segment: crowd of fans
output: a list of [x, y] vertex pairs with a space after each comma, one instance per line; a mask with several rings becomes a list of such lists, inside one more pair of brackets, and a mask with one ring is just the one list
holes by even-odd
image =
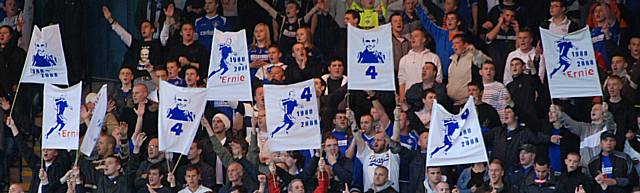
[[[26, 53], [16, 45], [23, 23], [10, 0], [5, 0], [4, 8], [7, 15], [0, 28], [0, 116], [4, 121], [0, 128], [0, 189], [24, 193], [22, 184], [10, 180], [6, 169], [25, 159], [33, 172], [28, 192], [37, 193], [91, 192], [100, 193], [200, 193], [209, 192], [232, 193], [324, 192], [481, 193], [602, 193], [640, 192], [640, 136], [638, 132], [640, 96], [640, 15], [634, 12], [640, 9], [640, 2], [632, 0], [270, 0], [140, 0], [134, 17], [140, 29], [127, 29], [113, 18], [108, 6], [101, 7], [105, 21], [92, 21], [109, 26], [128, 48], [118, 73], [119, 87], [110, 90], [108, 110], [101, 135], [92, 156], [79, 155], [74, 151], [47, 149], [34, 151], [32, 140], [40, 137], [39, 118], [42, 107], [42, 85], [25, 84], [16, 92]], [[162, 81], [188, 88], [206, 87], [210, 55], [214, 29], [225, 31], [247, 30], [247, 37], [254, 102], [209, 101], [195, 138], [186, 156], [158, 151], [158, 83]], [[263, 85], [295, 83], [314, 79], [321, 120], [322, 149], [276, 152], [269, 150]], [[564, 35], [581, 29], [589, 27], [604, 97], [550, 98], [539, 27]], [[490, 161], [483, 163], [428, 168], [425, 163], [432, 109], [436, 102], [454, 114], [461, 110], [469, 96], [473, 97]], [[369, 30], [387, 22], [391, 27], [397, 92], [347, 90], [347, 25]], [[96, 94], [86, 91], [81, 117], [83, 136], [96, 103]], [[69, 75], [72, 84], [83, 78], [75, 68]], [[65, 29], [74, 27], [67, 22]]]

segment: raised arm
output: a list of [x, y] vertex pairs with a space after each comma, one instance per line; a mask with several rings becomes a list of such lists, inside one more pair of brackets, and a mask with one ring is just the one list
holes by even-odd
[[102, 6], [102, 10], [104, 18], [108, 21], [111, 26], [111, 27], [125, 44], [128, 48], [131, 45], [132, 41], [132, 35], [122, 27], [119, 23], [114, 20], [110, 11], [108, 7], [106, 6]]
[[305, 23], [309, 23], [309, 22], [314, 15], [316, 15], [316, 14], [324, 5], [322, 1], [318, 1], [314, 7], [309, 11], [307, 13], [303, 18]]
[[[386, 132], [386, 130], [389, 124], [390, 124], [390, 120], [386, 112], [384, 107], [380, 101], [376, 99], [377, 100], [372, 100], [373, 109], [374, 108], [375, 108], [379, 115], [380, 127], [381, 125], [380, 129], [383, 131], [381, 132]], [[376, 93], [373, 91], [366, 91], [369, 97], [375, 97]]]
[[272, 18], [276, 18], [277, 14], [278, 14], [277, 12], [273, 7], [263, 0], [255, 0], [257, 4], [261, 7], [266, 11], [267, 11]]
[[175, 20], [173, 16], [174, 14], [175, 8], [174, 4], [169, 4], [167, 8], [163, 10], [166, 17], [163, 27], [161, 30], [160, 35], [160, 41], [163, 46], [166, 46], [166, 44], [168, 40], [170, 35], [170, 31], [171, 25], [175, 24]]
[[504, 21], [503, 17], [501, 15], [498, 19], [498, 23], [495, 25], [493, 27], [486, 35], [485, 41], [488, 43], [492, 42], [497, 36]]
[[12, 118], [13, 117], [8, 117], [7, 116], [5, 124], [10, 128], [12, 133], [19, 152], [23, 152], [22, 153], [26, 160], [29, 167], [34, 171], [38, 171], [38, 169], [42, 167], [41, 166], [40, 162], [41, 158], [39, 154], [33, 151], [33, 147], [24, 142], [23, 137], [24, 139], [24, 136], [20, 134], [19, 130], [15, 124], [15, 123]]
[[422, 6], [416, 6], [416, 12], [420, 20], [423, 27], [427, 32], [433, 36], [435, 36], [432, 38], [437, 38], [443, 35], [444, 34], [448, 34], [448, 31], [445, 30], [439, 27], [429, 19], [426, 12], [423, 8]]
[[259, 156], [260, 150], [258, 146], [258, 141], [257, 137], [258, 129], [256, 126], [257, 122], [257, 117], [252, 117], [252, 127], [250, 135], [250, 139], [251, 138], [246, 158], [250, 163], [255, 165], [258, 166], [259, 164]]
[[566, 127], [570, 132], [575, 134], [582, 138], [585, 132], [588, 132], [584, 129], [587, 125], [587, 123], [578, 122], [574, 120], [569, 116], [565, 113], [561, 111], [557, 105], [551, 105], [550, 111], [554, 111], [557, 113], [558, 119], [562, 125]]
[[209, 134], [209, 138], [212, 144], [213, 149], [220, 159], [222, 163], [225, 168], [229, 166], [234, 160], [232, 154], [225, 148], [223, 146], [220, 140], [216, 137], [210, 124], [207, 119], [203, 117], [201, 123], [205, 128], [206, 129], [208, 134]]

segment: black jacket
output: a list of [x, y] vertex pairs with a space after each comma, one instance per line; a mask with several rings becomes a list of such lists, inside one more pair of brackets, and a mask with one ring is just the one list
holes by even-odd
[[5, 48], [0, 49], [0, 77], [4, 77], [0, 81], [0, 87], [3, 87], [8, 92], [12, 90], [12, 85], [17, 85], [21, 75], [26, 56], [26, 52], [22, 49], [18, 47], [13, 43], [9, 43]]
[[498, 113], [495, 108], [494, 108], [490, 105], [486, 103], [476, 103], [476, 110], [478, 114], [478, 120], [480, 124], [481, 127], [489, 129], [492, 128], [496, 127], [501, 125], [501, 121]]
[[505, 164], [505, 168], [518, 168], [519, 158], [520, 146], [524, 144], [533, 144], [535, 145], [549, 142], [549, 136], [539, 133], [532, 132], [529, 128], [520, 125], [512, 131], [508, 131], [504, 126], [494, 128], [485, 135], [484, 136], [484, 142], [489, 146], [494, 147], [490, 157], [502, 160]]
[[529, 175], [525, 180], [523, 185], [521, 185], [520, 190], [521, 193], [561, 193], [558, 190], [556, 181], [554, 177], [551, 173], [547, 174], [550, 175], [544, 183], [536, 183], [535, 180], [535, 175]]
[[539, 117], [544, 117], [548, 109], [550, 102], [547, 92], [538, 76], [525, 74], [521, 74], [513, 77], [513, 81], [506, 85], [507, 90], [508, 90], [515, 105], [514, 111], [528, 127], [534, 131], [541, 131], [542, 126]]
[[592, 189], [596, 192], [616, 193], [621, 192], [630, 192], [631, 188], [638, 184], [638, 175], [635, 170], [631, 159], [628, 155], [622, 152], [614, 151], [609, 154], [609, 158], [611, 162], [613, 170], [612, 174], [618, 185], [613, 186], [609, 186], [604, 192], [600, 185], [595, 182], [595, 177], [601, 172], [602, 168], [602, 153], [599, 154], [591, 159], [589, 163], [588, 168], [589, 174], [592, 180]]
[[308, 80], [314, 78], [319, 78], [322, 74], [322, 65], [318, 63], [311, 58], [309, 57], [306, 64], [304, 69], [301, 69], [298, 64], [294, 62], [288, 65], [284, 73], [286, 78], [285, 79], [287, 83], [296, 83]]
[[132, 154], [126, 164], [126, 168], [123, 166], [123, 172], [120, 173], [120, 175], [112, 179], [110, 179], [104, 175], [102, 171], [99, 171], [94, 168], [90, 161], [87, 160], [86, 157], [80, 157], [78, 161], [79, 168], [82, 175], [85, 179], [90, 181], [95, 182], [97, 188], [93, 193], [121, 193], [130, 192], [135, 190], [134, 179], [139, 163], [142, 162], [142, 157], [139, 153], [137, 154]]
[[582, 172], [582, 168], [578, 168], [577, 170], [570, 172], [564, 172], [558, 177], [557, 178], [557, 187], [560, 193], [561, 192], [574, 192], [576, 188], [581, 184], [587, 193], [591, 193], [592, 191], [591, 187], [592, 185], [591, 183], [592, 179], [587, 175]]
[[618, 151], [622, 151], [626, 140], [625, 134], [629, 131], [638, 132], [638, 128], [636, 116], [637, 114], [634, 108], [632, 103], [627, 99], [623, 98], [620, 102], [616, 103], [611, 103], [613, 102], [608, 101], [609, 108], [608, 109], [612, 114], [617, 127], [615, 132], [616, 136], [616, 141], [617, 141], [615, 149]]

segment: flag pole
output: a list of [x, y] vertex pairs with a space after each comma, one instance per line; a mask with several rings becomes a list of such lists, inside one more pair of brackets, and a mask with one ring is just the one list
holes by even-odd
[[[19, 82], [16, 89], [16, 93], [14, 94], [11, 107], [10, 112], [9, 118], [10, 117], [12, 117], [13, 109], [15, 105], [16, 100], [19, 92], [21, 83]], [[22, 75], [21, 78], [22, 80]]]
[[173, 174], [177, 168], [177, 166], [178, 166], [182, 156], [183, 156], [181, 153], [172, 171], [170, 172]]
[[74, 166], [77, 166], [77, 164], [79, 160], [80, 154], [81, 152], [78, 150], [77, 149], [75, 159]]
[[166, 156], [165, 154], [165, 159], [167, 168], [167, 171], [171, 169], [170, 166], [169, 160], [166, 158]]
[[41, 168], [44, 168], [45, 167], [44, 160], [44, 150], [42, 146], [42, 138], [41, 141], [41, 145], [40, 150], [41, 156], [40, 154], [41, 160], [40, 158], [41, 164]]

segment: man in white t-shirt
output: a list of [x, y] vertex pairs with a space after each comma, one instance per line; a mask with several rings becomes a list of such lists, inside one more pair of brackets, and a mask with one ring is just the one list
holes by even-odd
[[200, 182], [200, 175], [198, 169], [195, 167], [188, 167], [186, 170], [185, 180], [187, 185], [184, 189], [181, 190], [177, 193], [201, 193], [212, 192], [212, 190], [204, 186], [200, 185], [199, 180]]
[[[399, 124], [394, 124], [393, 135], [391, 139], [387, 136], [385, 132], [377, 132], [374, 137], [373, 147], [371, 148], [362, 138], [359, 131], [354, 131], [354, 143], [357, 148], [357, 158], [362, 162], [363, 168], [363, 180], [364, 190], [369, 190], [373, 186], [375, 169], [379, 166], [382, 166], [389, 169], [389, 180], [392, 184], [390, 185], [397, 191], [399, 191], [399, 182], [398, 184], [399, 172], [400, 154], [403, 149], [398, 146], [399, 136], [399, 127], [395, 126]], [[394, 120], [399, 120], [400, 111], [398, 107], [394, 112]]]

